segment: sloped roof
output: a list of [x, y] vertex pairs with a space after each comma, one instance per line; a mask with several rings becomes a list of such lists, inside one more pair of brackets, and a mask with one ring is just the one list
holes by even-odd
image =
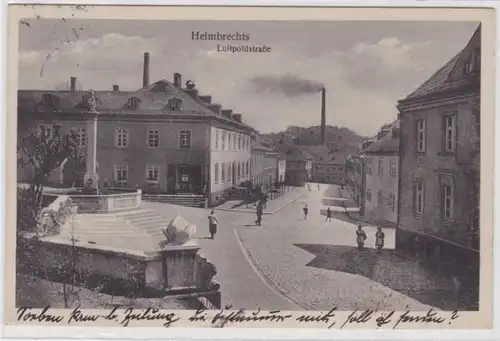
[[456, 55], [452, 58], [439, 69], [425, 82], [402, 100], [400, 102], [419, 98], [434, 94], [441, 93], [441, 92], [467, 85], [468, 83], [463, 77], [456, 80], [453, 76], [458, 67], [463, 64], [463, 62], [468, 56], [468, 47], [474, 43], [480, 44], [480, 24], [465, 47]]
[[399, 139], [395, 138], [392, 138], [392, 134], [388, 134], [375, 142], [362, 151], [365, 153], [397, 153], [399, 150]]
[[284, 152], [285, 158], [290, 161], [300, 161], [313, 160], [314, 158], [313, 156], [306, 151], [299, 148], [289, 148], [288, 150]]
[[329, 151], [328, 147], [327, 147], [323, 145], [300, 145], [297, 147], [303, 150], [309, 154], [315, 159], [313, 160], [320, 161], [327, 160], [330, 151]]
[[265, 143], [258, 141], [252, 145], [252, 149], [265, 151], [268, 152], [279, 152], [268, 146]]
[[[117, 112], [128, 112], [132, 113], [136, 112], [142, 115], [147, 115], [170, 114], [192, 116], [213, 116], [225, 121], [254, 130], [253, 128], [243, 123], [215, 113], [203, 104], [201, 100], [197, 100], [180, 88], [178, 88], [164, 78], [158, 81], [135, 91], [94, 91], [96, 102], [96, 110], [102, 113]], [[83, 99], [90, 95], [92, 91], [67, 91], [45, 90], [18, 90], [18, 110], [21, 112], [33, 112], [42, 102], [43, 95], [48, 94], [58, 96], [59, 102], [57, 112], [85, 112], [87, 109]], [[169, 100], [175, 98], [180, 100], [180, 110], [172, 111], [168, 106]], [[138, 109], [127, 109], [128, 100], [135, 97], [139, 102]]]

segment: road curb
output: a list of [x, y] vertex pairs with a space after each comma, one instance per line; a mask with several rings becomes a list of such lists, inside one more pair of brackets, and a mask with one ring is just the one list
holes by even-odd
[[[269, 212], [263, 212], [263, 215], [271, 215], [276, 213], [284, 208], [297, 200], [304, 195], [300, 194], [299, 195], [284, 204], [273, 211]], [[215, 210], [222, 211], [237, 212], [244, 213], [248, 213], [255, 214], [255, 211], [244, 210], [240, 209], [222, 208], [215, 208]]]

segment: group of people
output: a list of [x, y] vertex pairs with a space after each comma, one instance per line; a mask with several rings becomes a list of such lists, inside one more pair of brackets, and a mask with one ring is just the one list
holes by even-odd
[[[376, 237], [375, 242], [375, 247], [377, 251], [377, 253], [381, 253], [382, 250], [384, 246], [385, 234], [382, 230], [381, 227], [378, 227], [375, 236]], [[358, 246], [358, 250], [363, 250], [365, 241], [367, 238], [367, 236], [361, 225], [358, 225], [358, 227], [356, 231], [356, 241]]]
[[[358, 225], [356, 232], [356, 240], [359, 250], [363, 250], [365, 241], [367, 238], [366, 234], [361, 225]], [[384, 245], [385, 235], [380, 227], [378, 227], [375, 237], [376, 237], [375, 243], [375, 247], [378, 253], [380, 253]], [[325, 221], [331, 221], [332, 217], [332, 212], [329, 206], [326, 212], [326, 216]], [[304, 219], [306, 221], [309, 210], [307, 203], [303, 206]]]
[[[208, 217], [210, 237], [213, 240], [217, 232], [218, 220], [213, 209]], [[384, 246], [385, 234], [379, 226], [375, 235], [375, 246], [377, 253], [381, 253]], [[361, 225], [358, 225], [356, 232], [356, 242], [359, 250], [363, 250], [364, 246], [367, 236]], [[255, 224], [260, 227], [262, 223], [263, 208], [264, 209], [262, 202], [258, 202], [256, 211], [257, 217]], [[304, 217], [306, 221], [309, 210], [307, 204], [303, 207]], [[331, 221], [331, 212], [329, 207], [327, 210], [327, 217], [326, 219]]]

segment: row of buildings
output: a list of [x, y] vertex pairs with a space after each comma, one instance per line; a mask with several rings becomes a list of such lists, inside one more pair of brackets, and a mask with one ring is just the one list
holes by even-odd
[[[258, 131], [244, 122], [242, 115], [213, 102], [211, 96], [201, 95], [192, 81], [187, 81], [183, 87], [180, 73], [175, 73], [173, 83], [164, 79], [149, 83], [149, 53], [144, 53], [143, 87], [135, 91], [121, 91], [117, 84], [108, 91], [79, 91], [75, 89], [76, 77], [71, 77], [69, 91], [37, 90], [18, 90], [18, 136], [32, 129], [37, 129], [48, 137], [56, 133], [65, 133], [71, 129], [77, 132], [79, 146], [84, 156], [80, 163], [72, 161], [64, 163], [50, 175], [47, 184], [82, 187], [86, 174], [98, 174], [98, 183], [121, 187], [141, 188], [145, 191], [171, 194], [186, 193], [208, 195], [210, 204], [214, 205], [223, 200], [232, 188], [246, 182], [268, 187], [285, 181], [286, 162], [283, 155], [260, 142]], [[29, 181], [33, 175], [33, 169], [24, 167], [18, 170], [18, 181]]]
[[371, 220], [396, 226], [396, 249], [409, 252], [416, 252], [421, 256], [457, 262], [460, 266], [478, 271], [479, 229], [480, 88], [481, 34], [479, 27], [464, 48], [415, 91], [398, 102], [399, 117], [393, 123], [383, 126], [375, 138], [365, 142], [360, 151], [349, 157], [346, 166], [346, 186], [354, 201], [360, 206], [362, 214]]

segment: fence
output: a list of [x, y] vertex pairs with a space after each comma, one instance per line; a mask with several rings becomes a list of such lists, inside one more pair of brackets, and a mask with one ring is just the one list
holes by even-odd
[[166, 203], [183, 206], [202, 208], [206, 208], [208, 204], [207, 198], [202, 195], [180, 194], [176, 195], [160, 194], [142, 194], [142, 200], [147, 201]]

